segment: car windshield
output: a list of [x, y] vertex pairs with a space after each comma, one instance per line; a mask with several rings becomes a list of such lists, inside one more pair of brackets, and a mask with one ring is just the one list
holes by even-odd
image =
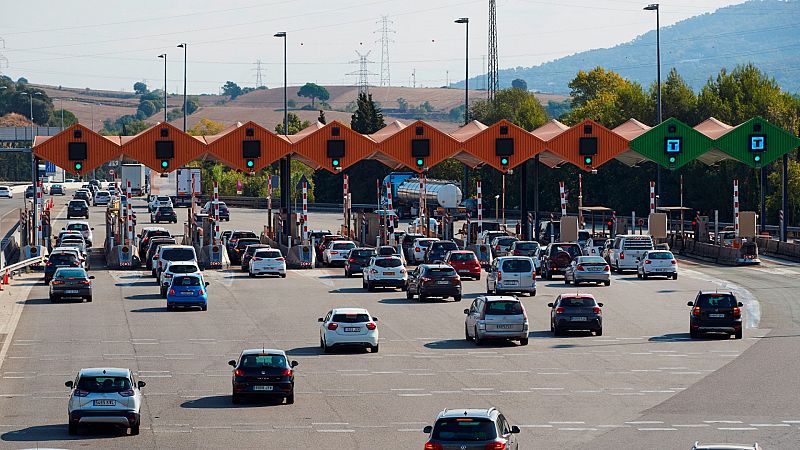
[[438, 420], [434, 428], [432, 434], [433, 439], [441, 441], [484, 441], [496, 438], [496, 428], [493, 422], [484, 419], [472, 418], [462, 418], [445, 419]]
[[535, 242], [521, 242], [517, 241], [515, 248], [516, 250], [531, 251], [535, 251], [538, 247], [539, 249], [539, 244]]
[[279, 250], [261, 250], [263, 251], [258, 251], [255, 255], [255, 257], [262, 258], [279, 258], [283, 256]]
[[88, 225], [80, 223], [76, 223], [74, 224], [69, 224], [67, 227], [68, 230], [81, 231], [85, 231], [89, 229]]
[[337, 243], [333, 245], [332, 250], [347, 250], [351, 249], [355, 247], [355, 243]]
[[363, 258], [373, 256], [375, 255], [375, 251], [370, 249], [364, 249], [360, 250], [353, 250], [351, 253], [351, 257], [356, 257]]
[[552, 254], [555, 255], [561, 252], [565, 252], [569, 254], [573, 258], [580, 256], [581, 253], [577, 245], [555, 245], [552, 250]]
[[195, 254], [193, 249], [185, 248], [174, 248], [170, 249], [167, 249], [163, 251], [162, 259], [168, 261], [190, 261], [195, 259]]
[[425, 272], [426, 276], [437, 277], [446, 277], [455, 276], [456, 274], [454, 269], [449, 267], [445, 268], [446, 267], [436, 267], [432, 268], [427, 268]]
[[651, 252], [647, 254], [647, 258], [649, 259], [664, 260], [670, 260], [674, 258], [673, 254], [671, 252], [663, 251], [661, 252]]
[[475, 254], [471, 252], [467, 253], [455, 253], [451, 254], [449, 259], [450, 261], [454, 261], [465, 262], [478, 260]]
[[597, 256], [592, 256], [588, 257], [584, 257], [579, 260], [581, 264], [606, 264], [606, 260], [601, 257]]
[[515, 273], [525, 273], [533, 271], [531, 259], [509, 259], [504, 261], [503, 262], [501, 268], [502, 272]]
[[487, 303], [485, 315], [518, 315], [523, 314], [523, 309], [521, 303], [517, 301], [492, 301]]
[[715, 308], [731, 308], [737, 306], [736, 298], [732, 295], [723, 293], [719, 294], [701, 294], [698, 299], [696, 306]]
[[192, 265], [170, 265], [169, 272], [176, 274], [194, 273], [198, 271], [197, 267]]
[[77, 387], [78, 390], [94, 393], [109, 393], [130, 390], [131, 386], [130, 380], [126, 377], [98, 376], [99, 377], [82, 376], [79, 381]]
[[241, 363], [241, 367], [249, 368], [262, 367], [285, 368], [287, 365], [285, 356], [281, 355], [246, 355], [242, 357]]
[[387, 268], [402, 267], [402, 261], [397, 258], [380, 258], [375, 260], [375, 265], [378, 267]]
[[196, 276], [181, 276], [179, 277], [175, 277], [172, 282], [173, 286], [183, 286], [187, 287], [196, 286], [200, 286], [201, 282], [200, 278]]
[[55, 275], [58, 278], [86, 278], [86, 273], [83, 269], [77, 268], [64, 268], [58, 270]]
[[347, 314], [334, 314], [332, 318], [332, 322], [347, 323], [361, 323], [370, 322], [370, 318], [368, 314], [360, 313], [351, 313]]
[[562, 297], [559, 306], [567, 308], [584, 307], [592, 307], [596, 306], [596, 302], [593, 298], [583, 297]]

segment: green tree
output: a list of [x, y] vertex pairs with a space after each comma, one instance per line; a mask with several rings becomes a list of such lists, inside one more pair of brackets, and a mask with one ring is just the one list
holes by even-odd
[[217, 122], [207, 118], [202, 118], [195, 126], [187, 130], [187, 133], [194, 136], [202, 136], [219, 134], [225, 129], [225, 125], [223, 123]]
[[[700, 117], [697, 110], [697, 97], [692, 89], [678, 73], [676, 69], [672, 67], [662, 87], [662, 115], [665, 120], [673, 117], [691, 126], [697, 125], [699, 121], [705, 119]], [[650, 92], [650, 101], [656, 105], [657, 93], [657, 85], [652, 85]]]
[[464, 119], [464, 112], [465, 108], [464, 105], [460, 105], [451, 109], [448, 114], [449, 121], [459, 123], [463, 123]]
[[79, 122], [77, 117], [71, 111], [58, 109], [53, 111], [53, 117], [49, 125], [50, 126], [55, 126], [57, 127], [62, 125], [62, 116], [63, 118], [63, 126], [68, 127], [73, 125]]
[[544, 108], [532, 92], [512, 88], [498, 91], [494, 101], [481, 100], [474, 102], [471, 106], [470, 118], [488, 125], [494, 124], [502, 119], [506, 119], [527, 130], [531, 131], [547, 122], [548, 117]]
[[23, 86], [24, 86], [28, 84], [28, 79], [24, 77], [20, 77], [19, 79], [18, 77], [17, 84]]
[[[788, 191], [789, 195], [788, 202], [789, 210], [784, 212], [786, 220], [790, 221], [790, 223], [797, 223], [797, 219], [800, 218], [800, 162], [790, 158], [788, 168]], [[780, 171], [775, 171], [767, 176], [768, 183], [771, 193], [766, 196], [767, 218], [768, 222], [775, 223], [779, 222], [779, 212], [782, 208], [782, 175]]]
[[654, 106], [640, 84], [624, 79], [617, 73], [598, 67], [588, 72], [580, 71], [569, 85], [572, 91], [572, 110], [564, 115], [565, 122], [572, 125], [589, 118], [609, 128], [616, 127], [631, 118], [636, 118], [646, 123], [653, 121]]
[[512, 81], [512, 88], [520, 89], [526, 91], [528, 90], [528, 86], [526, 81], [523, 79], [517, 78]]
[[[289, 112], [288, 115], [288, 133], [285, 134], [293, 135], [306, 128], [312, 124], [308, 121], [301, 121], [300, 117], [296, 114]], [[283, 123], [278, 123], [275, 127], [276, 134], [282, 135], [284, 134], [283, 127]]]
[[398, 107], [401, 112], [405, 112], [408, 111], [408, 107], [409, 107], [407, 100], [401, 97], [397, 99]]
[[292, 99], [288, 99], [287, 102], [287, 107], [293, 109], [297, 107], [297, 103], [296, 100]]
[[157, 109], [154, 103], [149, 100], [145, 100], [140, 103], [137, 110], [143, 113], [145, 117], [149, 117], [156, 113]]
[[301, 97], [311, 98], [312, 102], [312, 108], [315, 104], [315, 99], [319, 99], [322, 101], [326, 101], [330, 99], [330, 95], [326, 88], [318, 85], [314, 83], [307, 83], [298, 90], [297, 95]]
[[429, 113], [434, 111], [432, 104], [428, 101], [427, 100], [421, 104], [420, 105], [419, 109], [425, 112]]
[[357, 104], [357, 109], [351, 118], [351, 128], [358, 133], [367, 134], [371, 134], [376, 132], [385, 126], [383, 115], [381, 111], [372, 99], [372, 95], [362, 93], [358, 95]]
[[143, 82], [135, 82], [133, 86], [134, 92], [139, 95], [146, 94], [148, 91], [147, 85]]
[[227, 81], [222, 87], [223, 95], [227, 95], [232, 100], [236, 98], [242, 94], [242, 90], [240, 86], [238, 86], [235, 82], [231, 81]]
[[186, 110], [188, 115], [190, 115], [197, 111], [200, 107], [200, 103], [198, 98], [194, 97], [190, 97], [187, 99]]

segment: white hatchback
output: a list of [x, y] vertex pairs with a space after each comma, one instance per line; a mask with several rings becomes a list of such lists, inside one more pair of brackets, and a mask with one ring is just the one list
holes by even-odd
[[323, 262], [327, 265], [344, 264], [348, 257], [350, 250], [356, 247], [354, 241], [340, 240], [331, 241], [323, 252]]
[[13, 194], [11, 190], [8, 186], [0, 186], [0, 198], [13, 198]]
[[677, 279], [678, 275], [677, 270], [677, 261], [671, 251], [661, 250], [652, 250], [644, 253], [637, 261], [637, 277], [645, 279], [652, 276], [663, 276], [670, 278]]
[[76, 435], [80, 424], [111, 424], [131, 429], [131, 435], [139, 435], [141, 421], [140, 410], [142, 399], [141, 390], [145, 385], [145, 381], [137, 381], [130, 369], [116, 368], [87, 368], [80, 371], [74, 381], [68, 381], [64, 384], [72, 390], [68, 404], [68, 431], [70, 435]]
[[427, 250], [431, 243], [440, 240], [436, 238], [417, 238], [412, 245], [410, 254], [412, 262], [415, 264], [422, 264], [425, 260], [425, 254]]
[[405, 289], [408, 276], [407, 272], [400, 257], [394, 256], [376, 256], [371, 258], [368, 267], [363, 269], [363, 274], [362, 287], [372, 292], [377, 287], [388, 287]]
[[254, 277], [261, 274], [271, 274], [278, 275], [282, 278], [286, 278], [286, 261], [279, 249], [264, 248], [256, 250], [249, 262], [249, 276]]
[[160, 280], [160, 292], [161, 298], [166, 298], [170, 286], [175, 275], [189, 275], [193, 274], [202, 276], [202, 273], [195, 261], [168, 261], [166, 264], [166, 269], [161, 272]]
[[335, 346], [352, 346], [368, 348], [374, 353], [379, 352], [379, 331], [376, 323], [379, 319], [371, 316], [367, 310], [362, 308], [337, 308], [329, 311], [324, 318], [319, 318], [320, 326], [320, 345], [324, 352], [330, 352]]

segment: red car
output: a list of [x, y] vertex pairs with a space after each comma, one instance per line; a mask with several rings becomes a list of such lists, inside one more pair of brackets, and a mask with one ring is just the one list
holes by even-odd
[[481, 277], [481, 266], [477, 257], [473, 251], [465, 250], [459, 250], [457, 251], [450, 251], [445, 258], [445, 264], [447, 264], [454, 268], [459, 276], [463, 278], [469, 277], [479, 281]]

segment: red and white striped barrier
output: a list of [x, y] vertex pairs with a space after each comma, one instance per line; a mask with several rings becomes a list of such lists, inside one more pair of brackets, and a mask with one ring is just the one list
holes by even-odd
[[267, 222], [268, 220], [267, 227], [268, 233], [271, 239], [272, 235], [272, 194], [273, 196], [272, 179], [270, 175], [267, 188], [267, 207], [268, 213]]
[[348, 207], [349, 185], [349, 178], [347, 174], [343, 174], [343, 216], [346, 227], [349, 232], [349, 224]]
[[478, 232], [482, 231], [483, 212], [482, 203], [482, 194], [481, 181], [477, 181], [477, 214]]
[[654, 214], [656, 212], [655, 197], [655, 182], [651, 180], [650, 185], [650, 214]]
[[38, 221], [37, 222], [37, 226], [35, 244], [37, 247], [43, 244], [43, 226], [42, 222], [43, 216], [43, 190], [42, 181], [40, 178], [37, 182], [36, 195]]
[[133, 220], [132, 205], [131, 182], [127, 180], [126, 189], [126, 210], [125, 214], [126, 220], [125, 224], [126, 226], [126, 245], [131, 246], [134, 240], [133, 233]]
[[213, 195], [213, 203], [212, 201], [213, 209], [214, 226], [213, 245], [220, 245], [219, 235], [220, 237], [220, 229], [219, 222], [220, 218], [219, 213], [219, 197], [218, 182], [214, 180]]
[[567, 215], [567, 209], [566, 196], [565, 185], [563, 181], [562, 180], [559, 184], [560, 196], [561, 216], [564, 217]]
[[303, 226], [302, 233], [302, 240], [304, 241], [308, 240], [308, 191], [307, 182], [303, 181], [302, 193], [303, 197], [302, 208]]
[[735, 179], [734, 182], [733, 195], [734, 217], [734, 225], [735, 237], [738, 238], [740, 230], [739, 215], [739, 189], [738, 180]]

